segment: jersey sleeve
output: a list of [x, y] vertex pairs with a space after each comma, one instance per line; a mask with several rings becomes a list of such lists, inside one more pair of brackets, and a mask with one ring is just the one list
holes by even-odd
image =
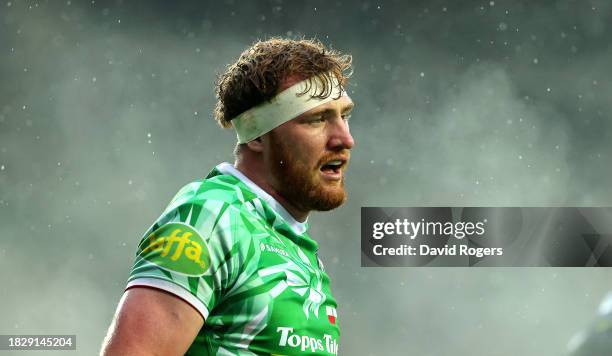
[[127, 289], [135, 287], [149, 287], [159, 289], [175, 295], [191, 305], [207, 320], [210, 311], [222, 300], [223, 296], [235, 283], [244, 268], [249, 247], [249, 232], [244, 227], [240, 211], [222, 199], [214, 199], [214, 194], [208, 194], [210, 199], [202, 198], [200, 183], [193, 183], [181, 189], [157, 221], [150, 227], [141, 240], [136, 254], [136, 258], [128, 280]]

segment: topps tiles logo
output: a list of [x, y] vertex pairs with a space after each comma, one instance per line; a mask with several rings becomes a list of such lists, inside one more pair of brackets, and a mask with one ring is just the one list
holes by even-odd
[[288, 327], [278, 327], [277, 331], [280, 335], [279, 346], [288, 347], [298, 349], [303, 352], [310, 352], [314, 353], [318, 351], [323, 351], [333, 355], [338, 355], [338, 342], [330, 335], [324, 334], [322, 339], [307, 335], [301, 335], [294, 332], [294, 328]]

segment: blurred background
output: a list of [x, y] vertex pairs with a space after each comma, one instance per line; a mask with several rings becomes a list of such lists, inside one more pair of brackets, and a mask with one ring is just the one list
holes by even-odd
[[612, 3], [602, 0], [576, 1], [309, 1], [305, 2], [271, 1], [2, 1], [0, 12], [0, 334], [77, 334], [77, 355], [97, 354], [127, 279], [139, 239], [182, 185], [206, 175], [219, 162], [233, 160], [234, 133], [218, 129], [211, 115], [215, 101], [213, 84], [218, 74], [254, 41], [272, 36], [315, 37], [334, 48], [353, 55], [355, 72], [348, 90], [357, 106], [350, 124], [357, 143], [348, 175], [349, 202], [335, 212], [310, 216], [311, 235], [317, 239], [339, 303], [342, 355], [477, 355], [566, 355], [570, 339], [593, 322], [600, 302], [611, 287], [612, 269], [597, 268], [360, 268], [360, 206], [608, 206], [612, 204], [612, 125], [611, 38]]

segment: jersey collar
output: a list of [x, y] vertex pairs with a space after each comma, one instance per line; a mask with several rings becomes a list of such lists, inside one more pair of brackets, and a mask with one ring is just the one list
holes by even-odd
[[269, 206], [279, 214], [296, 234], [301, 235], [305, 233], [307, 229], [307, 220], [303, 223], [298, 221], [279, 203], [269, 194], [229, 163], [224, 162], [216, 166], [217, 170], [224, 174], [233, 176], [241, 181], [254, 193], [261, 199], [265, 201]]

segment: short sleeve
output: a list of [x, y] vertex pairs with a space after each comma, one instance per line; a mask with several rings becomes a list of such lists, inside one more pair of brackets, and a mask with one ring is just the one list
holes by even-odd
[[137, 287], [149, 287], [159, 289], [175, 295], [191, 305], [207, 320], [210, 311], [221, 301], [226, 291], [234, 284], [243, 269], [244, 262], [241, 242], [248, 238], [240, 227], [241, 216], [238, 210], [224, 200], [203, 199], [197, 194], [198, 188], [186, 186], [180, 191], [166, 210], [144, 235], [138, 247], [135, 262], [131, 271], [126, 289]]

